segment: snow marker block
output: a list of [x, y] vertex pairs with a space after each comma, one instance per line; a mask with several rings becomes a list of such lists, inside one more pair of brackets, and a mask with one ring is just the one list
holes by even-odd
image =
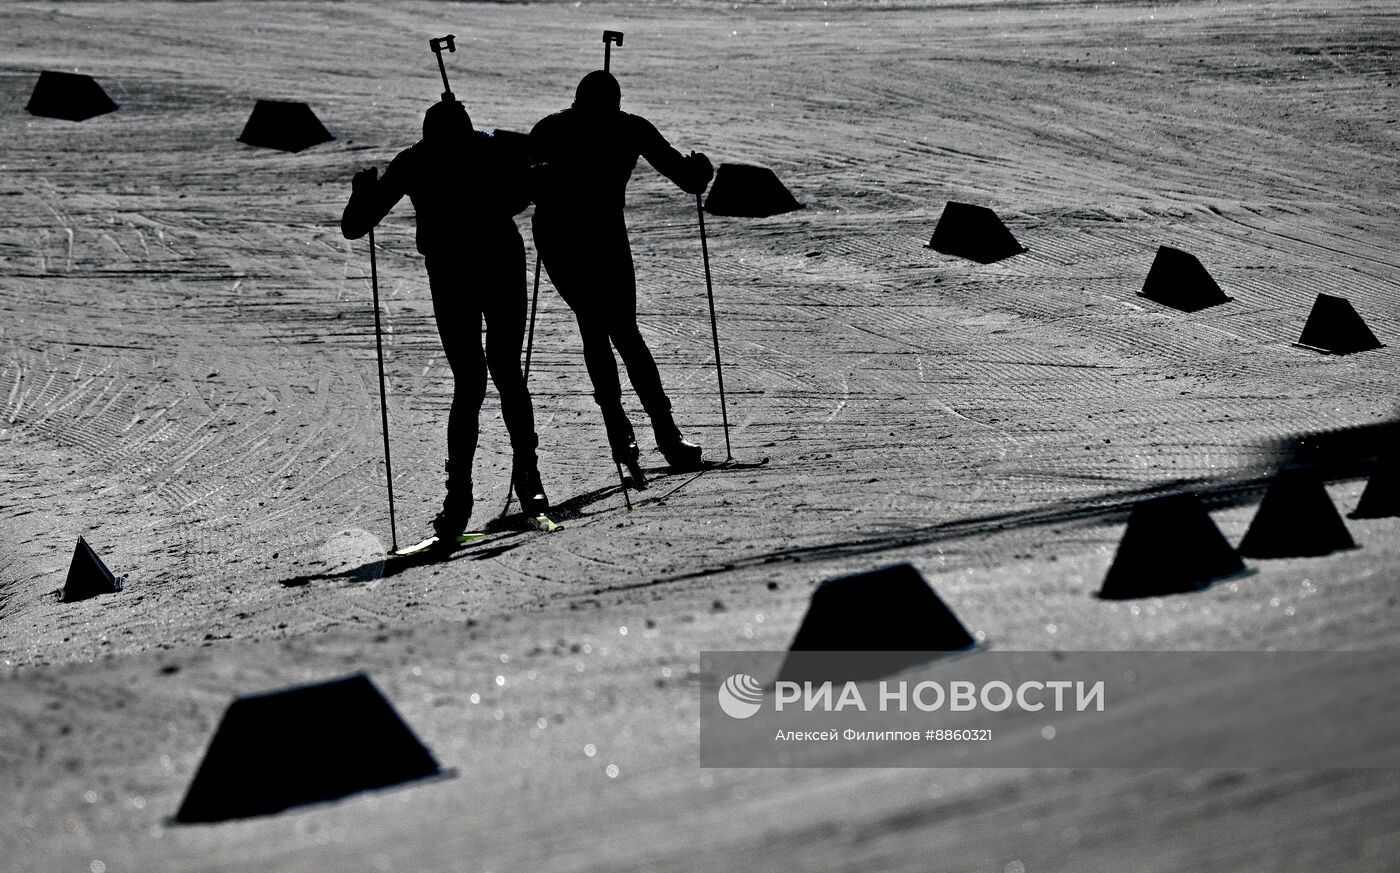
[[437, 762], [366, 675], [358, 674], [336, 680], [235, 699], [227, 708], [174, 820], [181, 823], [206, 823], [271, 814], [300, 805], [333, 800], [357, 793], [441, 775]]
[[1198, 497], [1193, 494], [1179, 494], [1150, 499], [1133, 506], [1125, 531], [1098, 595], [1102, 599], [1128, 599], [1190, 592], [1207, 588], [1214, 580], [1246, 572], [1245, 565], [1211, 519]]
[[1327, 294], [1318, 294], [1302, 333], [1295, 345], [1324, 353], [1343, 355], [1384, 347], [1347, 299]]
[[80, 74], [52, 71], [42, 71], [26, 107], [27, 111], [34, 115], [78, 122], [117, 110], [118, 106], [92, 77]]
[[1167, 246], [1160, 246], [1138, 295], [1181, 311], [1194, 312], [1230, 301], [1210, 274], [1195, 256], [1182, 250]]
[[947, 255], [964, 258], [983, 264], [990, 264], [1026, 251], [1019, 243], [993, 210], [987, 207], [948, 200], [927, 247]]
[[1354, 511], [1348, 516], [1355, 519], [1400, 517], [1400, 452], [1392, 449], [1388, 455], [1381, 458], [1371, 475]]
[[720, 165], [705, 202], [705, 209], [712, 214], [721, 216], [766, 217], [780, 214], [803, 208], [773, 172], [765, 167], [725, 163]]
[[256, 104], [238, 140], [252, 146], [291, 152], [298, 152], [315, 145], [334, 139], [307, 104], [300, 102], [269, 100], [259, 99]]
[[1257, 558], [1316, 556], [1352, 548], [1356, 545], [1326, 490], [1320, 476], [1310, 469], [1297, 468], [1279, 472], [1271, 482], [1238, 550], [1241, 555]]
[[114, 575], [83, 537], [79, 536], [64, 585], [58, 593], [60, 602], [74, 602], [87, 599], [101, 594], [120, 592], [124, 583]]
[[[793, 679], [804, 673], [801, 652], [862, 652], [860, 661], [842, 665], [843, 675], [823, 675], [810, 678], [825, 680], [875, 678], [927, 660], [927, 652], [956, 652], [974, 648], [977, 642], [914, 566], [905, 563], [826, 580], [816, 589], [779, 674], [782, 679]], [[829, 665], [829, 660], [811, 662]]]

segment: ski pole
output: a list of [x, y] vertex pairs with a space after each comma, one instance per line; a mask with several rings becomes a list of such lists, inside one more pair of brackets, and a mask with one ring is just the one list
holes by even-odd
[[604, 30], [603, 35], [603, 41], [605, 45], [605, 59], [604, 72], [610, 72], [610, 53], [611, 45], [614, 43], [620, 47], [623, 45], [624, 33], [617, 31]]
[[376, 336], [382, 426], [390, 516], [392, 550], [398, 552], [396, 529], [392, 471], [388, 427], [386, 394], [377, 273], [377, 263], [374, 233], [372, 227], [368, 234], [370, 249], [370, 257]]
[[631, 513], [633, 509], [628, 491], [627, 481], [623, 474], [621, 462], [615, 461], [616, 466], [621, 488], [624, 496], [627, 512]]
[[[523, 380], [527, 388], [530, 368], [533, 340], [540, 286], [540, 259], [537, 251], [534, 275], [534, 286], [531, 307], [524, 365], [523, 370]], [[508, 490], [507, 500], [500, 517], [505, 517], [509, 512], [513, 496], [513, 488]]]
[[430, 39], [430, 50], [435, 54], [439, 67], [444, 87], [443, 100], [454, 99], [449, 86], [442, 55], [444, 48], [451, 53], [455, 53], [455, 35], [449, 34], [443, 37]]
[[719, 343], [716, 312], [712, 284], [711, 274], [701, 195], [696, 193], [696, 202], [708, 300], [711, 320], [718, 384], [726, 446], [727, 460], [733, 461], [731, 446]]
[[[623, 46], [624, 34], [619, 31], [603, 30], [603, 40], [605, 47], [605, 55], [604, 72], [610, 72], [610, 52], [612, 44]], [[627, 481], [623, 474], [621, 463], [614, 461], [617, 471], [627, 510], [629, 513], [633, 511]]]

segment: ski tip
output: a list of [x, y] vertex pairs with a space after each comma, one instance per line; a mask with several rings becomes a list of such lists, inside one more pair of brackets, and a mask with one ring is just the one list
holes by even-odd
[[454, 536], [450, 543], [444, 543], [436, 536], [431, 536], [413, 545], [400, 548], [389, 553], [392, 557], [405, 557], [423, 554], [430, 551], [446, 549], [468, 544], [480, 539], [488, 535], [483, 531], [477, 532], [468, 532]]
[[562, 526], [555, 522], [545, 514], [542, 513], [530, 519], [530, 525], [537, 530], [546, 533], [552, 533], [562, 529]]
[[413, 545], [398, 548], [390, 551], [389, 555], [395, 557], [404, 557], [419, 554], [425, 552], [434, 547], [438, 544], [438, 538], [433, 536]]

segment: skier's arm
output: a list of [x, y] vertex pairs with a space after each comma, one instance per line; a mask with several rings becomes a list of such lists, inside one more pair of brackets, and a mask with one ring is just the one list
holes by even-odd
[[548, 116], [535, 125], [529, 134], [528, 152], [530, 160], [527, 175], [527, 189], [531, 200], [538, 205], [548, 203], [557, 194], [559, 182], [558, 173], [551, 161], [555, 153], [555, 138], [552, 134], [557, 124], [552, 116]]
[[405, 191], [402, 181], [405, 175], [401, 155], [391, 163], [382, 179], [378, 177], [377, 168], [371, 167], [356, 173], [352, 181], [352, 195], [344, 210], [341, 223], [342, 235], [348, 239], [360, 239], [381, 221], [403, 196]]
[[675, 149], [650, 122], [639, 116], [631, 116], [635, 126], [634, 133], [638, 150], [655, 169], [688, 193], [697, 194], [702, 193], [713, 176], [713, 166], [703, 153], [693, 152], [687, 157]]
[[499, 181], [504, 195], [504, 207], [511, 216], [518, 215], [525, 210], [533, 199], [532, 192], [532, 179], [528, 154], [522, 149], [512, 148], [499, 140], [493, 142], [500, 160], [501, 177]]

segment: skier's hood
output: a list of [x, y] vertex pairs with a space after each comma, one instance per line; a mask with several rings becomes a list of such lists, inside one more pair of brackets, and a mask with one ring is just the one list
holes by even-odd
[[620, 108], [620, 87], [615, 77], [606, 71], [596, 70], [586, 75], [579, 83], [573, 105], [575, 109], [585, 112], [596, 113], [617, 112]]
[[463, 104], [446, 93], [444, 99], [428, 108], [425, 114], [423, 124], [423, 140], [429, 143], [450, 142], [454, 140], [465, 142], [473, 131], [472, 122]]

